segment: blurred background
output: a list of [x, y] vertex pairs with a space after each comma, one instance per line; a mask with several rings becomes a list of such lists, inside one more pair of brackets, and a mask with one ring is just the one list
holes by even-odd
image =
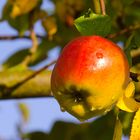
[[[0, 140], [16, 140], [20, 139], [18, 135], [18, 125], [21, 121], [22, 119], [22, 115], [18, 106], [18, 103], [24, 103], [27, 105], [29, 112], [29, 118], [28, 122], [24, 126], [24, 131], [27, 132], [36, 131], [40, 131], [49, 132], [56, 121], [61, 120], [62, 120], [79, 123], [79, 121], [69, 114], [65, 112], [61, 112], [61, 111], [58, 104], [54, 98], [44, 98], [40, 99], [26, 99], [14, 100], [0, 101]], [[10, 56], [16, 52], [25, 48], [29, 48], [32, 44], [31, 40], [23, 39], [19, 39], [10, 41], [12, 40], [6, 41], [8, 40], [0, 40], [0, 64], [1, 64]], [[60, 48], [56, 46], [51, 50], [48, 53], [48, 58], [44, 59], [41, 63], [33, 67], [33, 69], [38, 69], [44, 66], [58, 57], [60, 50]], [[4, 22], [0, 22], [0, 36], [4, 36], [9, 35], [7, 36], [17, 35], [18, 33], [16, 30], [11, 27], [10, 26], [7, 21], [2, 21]], [[41, 9], [43, 9], [51, 13], [54, 9], [54, 5], [51, 1], [47, 0], [44, 0], [41, 6]], [[44, 35], [45, 31], [41, 24], [41, 21], [37, 21], [34, 28], [36, 33], [40, 35]], [[2, 12], [3, 8], [7, 1], [5, 0], [0, 0], [0, 16], [2, 16]]]
[[[65, 45], [66, 43], [80, 34], [74, 26], [74, 20], [90, 8], [95, 12], [98, 13], [99, 7], [95, 0], [24, 0], [0, 0], [0, 71], [5, 72], [23, 62], [27, 56], [31, 54], [31, 59], [27, 64], [31, 70], [37, 70], [57, 59], [61, 50]], [[84, 123], [79, 122], [78, 120], [66, 112], [62, 112], [56, 100], [50, 97], [45, 97], [41, 98], [17, 99], [1, 100], [0, 103], [0, 140], [53, 140], [57, 139], [62, 140], [94, 140], [111, 140], [113, 135], [115, 119], [113, 111], [104, 116], [89, 120]], [[112, 20], [112, 27], [111, 32], [112, 34], [121, 30], [140, 21], [140, 4], [139, 0], [122, 0], [114, 1], [106, 0], [106, 11]], [[132, 120], [134, 113], [126, 113], [122, 112], [120, 115], [124, 128], [123, 132], [124, 136], [122, 139], [127, 140], [129, 135]], [[126, 42], [130, 33], [126, 33], [111, 38], [114, 42], [119, 43], [123, 46]], [[133, 43], [132, 49], [137, 49], [140, 43], [138, 40], [140, 33], [138, 29], [135, 35], [135, 44]], [[35, 51], [31, 52], [31, 49], [37, 40], [37, 47]], [[138, 58], [136, 58], [135, 65], [138, 63]], [[53, 66], [48, 69], [53, 70]], [[0, 78], [0, 84], [3, 79]], [[32, 34], [36, 34], [33, 37]]]

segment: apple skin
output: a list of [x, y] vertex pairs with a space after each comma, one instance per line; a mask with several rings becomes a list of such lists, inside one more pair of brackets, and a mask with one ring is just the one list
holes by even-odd
[[124, 53], [117, 45], [110, 41], [102, 37], [98, 36], [83, 36], [77, 38], [73, 40], [65, 46], [53, 70], [51, 78], [51, 88], [54, 96], [57, 100], [62, 108], [80, 120], [86, 120], [98, 115], [108, 112], [117, 102], [122, 95], [123, 95], [126, 88], [129, 82], [129, 65]]

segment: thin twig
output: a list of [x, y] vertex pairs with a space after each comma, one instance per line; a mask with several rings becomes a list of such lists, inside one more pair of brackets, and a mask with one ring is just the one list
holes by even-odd
[[35, 33], [33, 29], [34, 28], [31, 28], [30, 35], [30, 37], [32, 41], [32, 46], [29, 51], [30, 51], [29, 55], [23, 60], [22, 64], [26, 66], [30, 63], [33, 55], [37, 50], [38, 46], [38, 38], [37, 38]]
[[[22, 36], [15, 35], [11, 35], [13, 36], [0, 36], [0, 40], [9, 40], [22, 39], [31, 39], [30, 36], [26, 35]], [[38, 35], [36, 35], [36, 37], [41, 39], [45, 37], [44, 36]]]
[[2, 100], [11, 100], [15, 99], [13, 100], [18, 99], [36, 99], [43, 98], [44, 100], [45, 96], [47, 98], [53, 98], [55, 96], [51, 95], [51, 92], [50, 95], [44, 95], [32, 96], [34, 95], [30, 96], [26, 96], [18, 97], [14, 96], [10, 97], [12, 96], [8, 97], [4, 97], [0, 98], [0, 102]]
[[45, 70], [52, 65], [56, 63], [56, 60], [53, 61], [47, 65], [37, 71], [36, 71], [27, 77], [22, 81], [21, 81], [15, 85], [11, 87], [12, 90], [17, 88], [24, 84], [25, 83], [39, 74], [43, 71]]
[[113, 38], [118, 37], [116, 36], [122, 35], [126, 33], [140, 28], [140, 24], [135, 24], [137, 25], [132, 25], [126, 28], [125, 28], [122, 30], [116, 33], [108, 35], [108, 38], [111, 38], [109, 39]]
[[104, 0], [100, 0], [100, 4], [102, 15], [106, 15], [105, 3]]

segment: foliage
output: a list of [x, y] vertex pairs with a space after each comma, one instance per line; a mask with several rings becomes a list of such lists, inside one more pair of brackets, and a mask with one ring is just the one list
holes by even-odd
[[[84, 35], [100, 35], [110, 39], [117, 43], [121, 43], [130, 63], [131, 71], [140, 74], [140, 7], [140, 0], [105, 0], [106, 10], [106, 15], [102, 15], [102, 14], [98, 0], [51, 0], [51, 2], [54, 6], [54, 10], [50, 11], [47, 9], [42, 9], [43, 0], [8, 0], [3, 8], [1, 22], [7, 21], [10, 26], [17, 31], [17, 35], [8, 37], [9, 40], [18, 39], [30, 39], [32, 42], [32, 46], [26, 46], [31, 48], [17, 51], [10, 56], [1, 64], [2, 70], [0, 73], [0, 99], [17, 98], [23, 98], [43, 96], [50, 96], [50, 78], [51, 72], [47, 70], [28, 80], [24, 83], [22, 81], [35, 72], [29, 66], [35, 66], [48, 58], [48, 52], [57, 46], [61, 49], [71, 40], [77, 36]], [[55, 123], [50, 133], [40, 132], [41, 131], [33, 132], [19, 132], [22, 139], [37, 140], [52, 140], [56, 139], [65, 140], [74, 140], [78, 139], [85, 140], [90, 140], [94, 139], [99, 140], [112, 140], [114, 131], [116, 115], [115, 110], [113, 110], [106, 115], [96, 118], [93, 122], [89, 123], [77, 124], [59, 121]], [[116, 135], [120, 135], [122, 131], [118, 131], [121, 127], [122, 123], [123, 135], [130, 136], [130, 129], [134, 113], [128, 113], [121, 111], [118, 115]], [[23, 120], [28, 124], [29, 111], [26, 105], [20, 103], [19, 108], [23, 116]], [[34, 25], [40, 20], [45, 31], [43, 36], [34, 33]], [[136, 91], [134, 96], [137, 101], [140, 101], [140, 82], [135, 81]], [[0, 40], [7, 38], [0, 37]], [[140, 81], [140, 75], [137, 79]], [[21, 86], [17, 83], [22, 83]], [[61, 129], [65, 132], [60, 132]], [[91, 8], [93, 12], [88, 9]]]

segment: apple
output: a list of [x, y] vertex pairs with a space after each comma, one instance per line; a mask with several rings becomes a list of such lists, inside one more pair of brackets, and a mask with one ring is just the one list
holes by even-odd
[[123, 95], [128, 84], [130, 80], [129, 77], [129, 65], [126, 57], [124, 53], [121, 48], [109, 40], [99, 36], [82, 36], [73, 40], [66, 45], [63, 50], [53, 70], [51, 78], [51, 88], [54, 96], [57, 100], [62, 108], [80, 120], [86, 120], [95, 116], [103, 114], [109, 111], [117, 102]]

